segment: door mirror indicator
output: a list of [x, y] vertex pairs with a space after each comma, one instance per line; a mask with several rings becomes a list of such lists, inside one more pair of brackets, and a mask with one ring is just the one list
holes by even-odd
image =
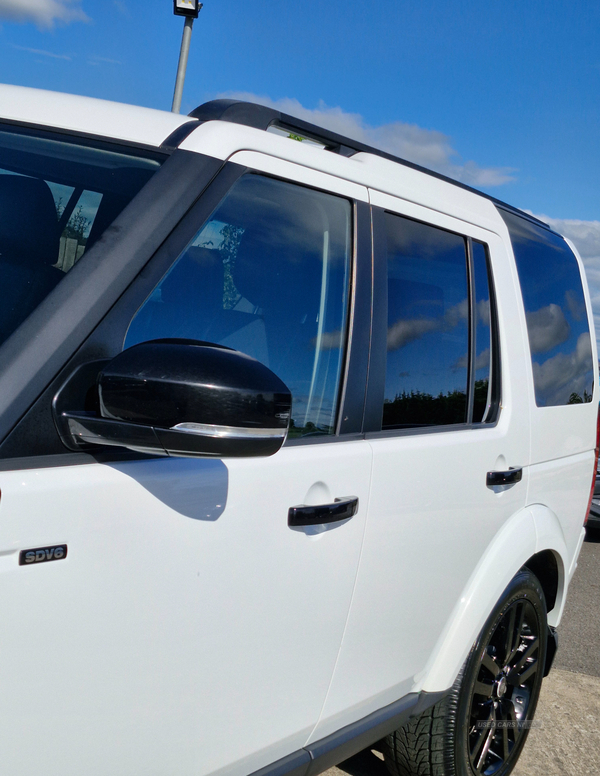
[[[150, 341], [133, 346], [102, 366], [97, 378], [97, 409], [76, 411], [65, 408], [59, 392], [54, 403], [56, 422], [62, 432], [78, 449], [88, 444], [118, 446], [153, 455], [228, 457], [269, 456], [278, 451], [286, 438], [290, 422], [291, 394], [286, 385], [262, 363], [242, 353], [210, 343], [172, 339]], [[71, 396], [66, 384], [64, 395]]]

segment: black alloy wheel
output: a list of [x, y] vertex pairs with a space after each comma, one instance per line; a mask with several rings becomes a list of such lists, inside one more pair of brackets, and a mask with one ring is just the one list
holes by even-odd
[[532, 695], [536, 697], [538, 673], [543, 674], [543, 668], [539, 660], [541, 640], [539, 617], [529, 600], [518, 600], [512, 604], [502, 617], [481, 656], [480, 666], [472, 693], [469, 717], [468, 747], [470, 764], [474, 773], [487, 776], [498, 772], [502, 766], [510, 760], [511, 754], [518, 746], [520, 737], [530, 724], [528, 717]]
[[471, 650], [449, 694], [442, 700], [387, 737], [383, 743], [386, 765], [393, 776], [508, 776], [515, 766], [530, 729], [544, 674], [547, 643], [547, 618], [544, 594], [538, 579], [526, 568], [522, 568], [511, 581], [493, 610]]
[[547, 626], [545, 600], [537, 578], [527, 569], [523, 569], [511, 582], [483, 630], [467, 661], [458, 702], [457, 717], [464, 724], [463, 735], [457, 730], [457, 747], [468, 776], [505, 776], [513, 769], [531, 726], [543, 678], [546, 652]]

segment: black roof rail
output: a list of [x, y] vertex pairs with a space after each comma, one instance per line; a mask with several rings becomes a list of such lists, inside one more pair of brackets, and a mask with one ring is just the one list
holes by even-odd
[[187, 115], [200, 121], [220, 120], [264, 130], [274, 126], [322, 144], [328, 150], [349, 157], [360, 152], [372, 154], [421, 172], [474, 193], [491, 201], [496, 205], [552, 231], [548, 224], [492, 196], [459, 181], [379, 149], [341, 135], [329, 130], [269, 107], [250, 102], [231, 99], [218, 99], [204, 103], [193, 110]]

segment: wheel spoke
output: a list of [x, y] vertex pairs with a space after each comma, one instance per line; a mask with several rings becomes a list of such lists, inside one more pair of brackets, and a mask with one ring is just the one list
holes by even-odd
[[526, 608], [523, 602], [519, 607], [519, 612], [518, 623], [514, 633], [514, 638], [510, 654], [509, 655], [506, 660], [506, 664], [510, 663], [514, 658], [520, 645], [525, 619], [525, 610]]
[[525, 683], [531, 676], [537, 672], [538, 666], [538, 660], [534, 660], [521, 674], [518, 674], [518, 684], [521, 685]]
[[501, 670], [499, 666], [493, 659], [486, 650], [483, 655], [481, 663], [492, 675], [496, 679], [499, 674]]
[[506, 724], [502, 731], [503, 747], [503, 758], [506, 763], [509, 756], [510, 751], [509, 746], [508, 727]]
[[[476, 765], [476, 769], [480, 772], [482, 767], [485, 763], [486, 758], [488, 754], [495, 732], [493, 724], [487, 731], [487, 735], [480, 755]], [[495, 719], [491, 720], [495, 722]]]
[[481, 681], [476, 681], [474, 687], [474, 694], [482, 696], [486, 698], [491, 698], [493, 690], [493, 685], [487, 684]]
[[533, 655], [539, 647], [539, 639], [535, 638], [530, 644], [528, 648], [523, 653], [516, 664], [515, 664], [511, 670], [520, 670]]
[[517, 717], [516, 710], [512, 702], [509, 704], [508, 717], [511, 723], [512, 735], [515, 746], [521, 731], [519, 727], [519, 721]]
[[[532, 659], [533, 654], [539, 649], [539, 640], [537, 637], [530, 645], [526, 651], [522, 654], [519, 660], [511, 669], [507, 676], [508, 683], [514, 686], [522, 684], [537, 670], [538, 659]], [[531, 661], [526, 669], [528, 661]], [[523, 667], [526, 670], [522, 671]]]
[[481, 728], [475, 744], [471, 751], [471, 757], [474, 763], [487, 738], [490, 731], [493, 731], [493, 726], [487, 726], [494, 721], [494, 711], [493, 706], [488, 716], [485, 727]]
[[516, 607], [514, 606], [509, 609], [509, 619], [506, 625], [505, 644], [504, 643], [505, 651], [505, 655], [504, 664], [508, 663], [513, 650], [514, 630], [516, 615]]

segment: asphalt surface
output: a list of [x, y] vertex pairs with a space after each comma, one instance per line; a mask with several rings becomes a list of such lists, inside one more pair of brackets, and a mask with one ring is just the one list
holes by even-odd
[[[536, 726], [531, 732], [512, 776], [600, 776], [600, 530], [589, 530], [580, 555], [577, 569], [573, 578], [559, 631], [559, 649], [551, 673], [544, 681], [535, 717]], [[389, 776], [380, 753], [374, 749], [364, 751], [326, 772], [326, 776]]]

